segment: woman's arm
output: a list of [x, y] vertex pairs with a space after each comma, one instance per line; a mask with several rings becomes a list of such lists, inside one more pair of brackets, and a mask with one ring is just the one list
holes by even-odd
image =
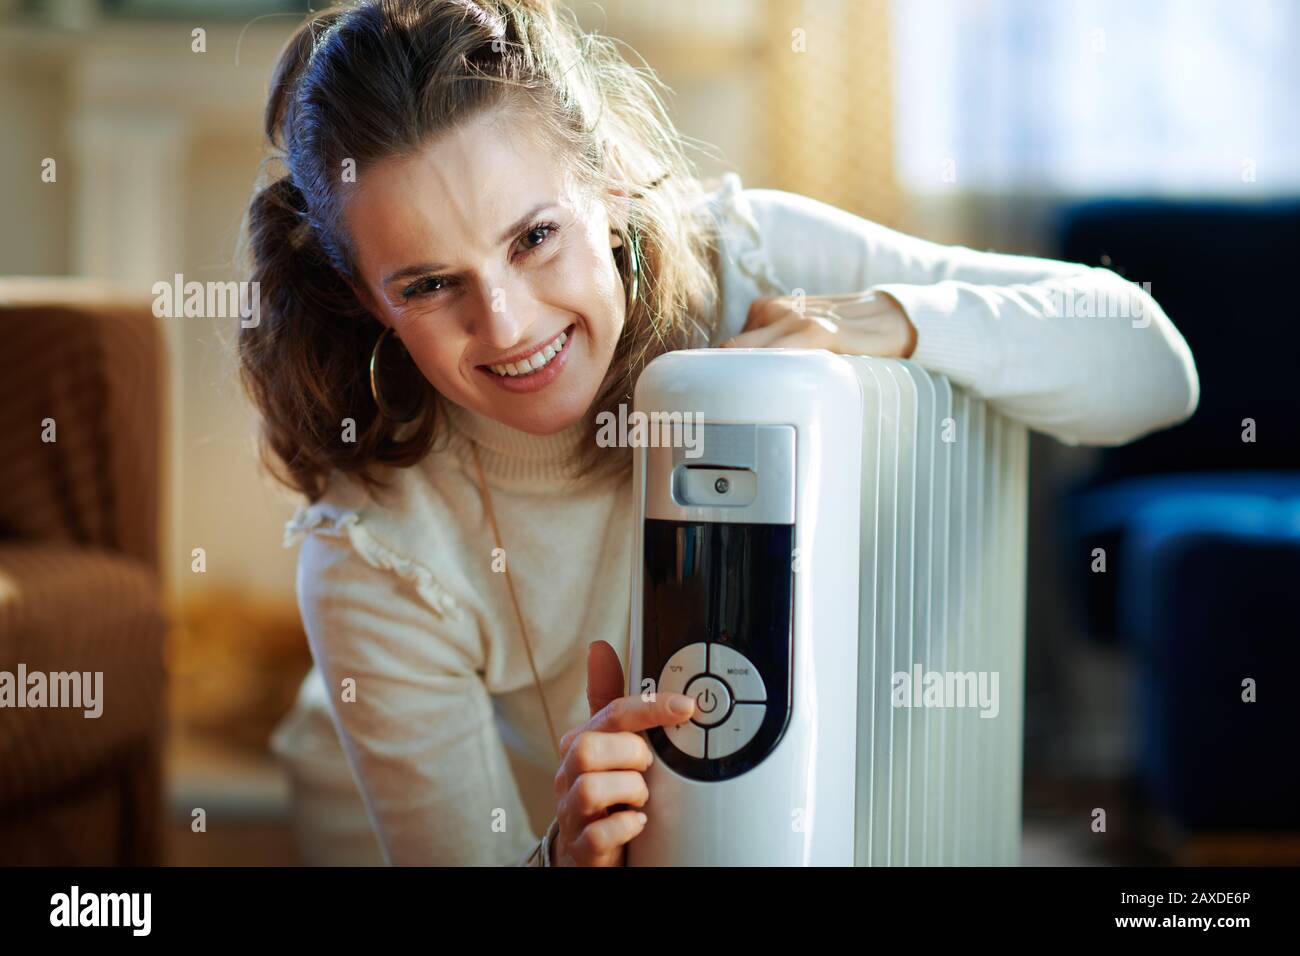
[[982, 252], [959, 246], [945, 246], [900, 233], [827, 204], [792, 193], [757, 189], [745, 191], [775, 277], [791, 292], [798, 288], [808, 295], [875, 290], [896, 299], [917, 333], [911, 359], [992, 403], [1006, 415], [1071, 444], [1120, 444], [1189, 418], [1199, 401], [1199, 384], [1193, 359], [1183, 338], [1149, 292], [1109, 270], [1039, 258]]
[[[303, 541], [298, 564], [298, 599], [311, 649], [329, 690], [332, 716], [388, 863], [396, 865], [547, 865], [533, 852], [539, 843], [530, 825], [494, 719], [490, 698], [477, 671], [473, 635], [460, 633], [425, 604], [407, 581], [364, 562], [344, 538], [310, 534]], [[351, 678], [352, 693], [344, 685]]]

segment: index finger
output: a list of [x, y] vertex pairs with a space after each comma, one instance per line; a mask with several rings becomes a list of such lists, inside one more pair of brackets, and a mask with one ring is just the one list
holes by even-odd
[[[566, 751], [573, 738], [585, 731], [609, 732], [640, 731], [657, 726], [674, 726], [687, 722], [695, 712], [695, 699], [687, 695], [676, 693], [657, 693], [651, 701], [644, 701], [640, 695], [630, 695], [614, 699], [594, 715], [583, 725], [566, 733], [561, 743], [561, 749]], [[675, 703], [681, 709], [674, 709]]]

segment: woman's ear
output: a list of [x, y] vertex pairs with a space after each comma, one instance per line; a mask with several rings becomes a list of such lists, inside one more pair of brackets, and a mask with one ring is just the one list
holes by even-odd
[[626, 231], [628, 223], [628, 213], [631, 201], [630, 192], [626, 185], [620, 180], [617, 185], [609, 187], [606, 192], [607, 198], [605, 205], [607, 212], [607, 217], [612, 236], [611, 248], [619, 248], [623, 245], [622, 236]]
[[387, 325], [382, 310], [378, 309], [373, 298], [364, 284], [357, 282], [340, 271], [336, 270], [337, 274], [350, 288], [360, 304], [370, 315], [374, 319], [382, 325]]

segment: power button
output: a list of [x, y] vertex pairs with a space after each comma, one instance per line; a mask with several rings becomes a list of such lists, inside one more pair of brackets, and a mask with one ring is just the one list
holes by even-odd
[[731, 697], [725, 684], [713, 677], [702, 675], [691, 681], [684, 693], [696, 699], [696, 711], [692, 720], [701, 726], [710, 727], [722, 722], [729, 712], [731, 705]]

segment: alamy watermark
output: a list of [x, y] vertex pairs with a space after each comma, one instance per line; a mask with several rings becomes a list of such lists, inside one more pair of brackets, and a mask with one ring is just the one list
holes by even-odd
[[256, 281], [185, 281], [183, 274], [175, 274], [172, 281], [161, 280], [153, 284], [151, 291], [154, 296], [152, 310], [156, 318], [196, 317], [201, 318], [239, 318], [241, 328], [254, 328], [260, 323], [260, 283]]
[[121, 927], [131, 929], [134, 936], [148, 936], [151, 931], [151, 892], [82, 892], [79, 886], [74, 884], [67, 893], [54, 893], [50, 899], [51, 910], [49, 920], [52, 927]]
[[1134, 328], [1145, 328], [1151, 324], [1150, 310], [1145, 307], [1151, 291], [1151, 282], [1141, 282], [1119, 287], [1092, 288], [1064, 291], [1056, 289], [1048, 293], [1049, 301], [1046, 314], [1050, 317], [1079, 318], [1130, 318]]
[[17, 672], [0, 671], [0, 708], [83, 708], [85, 718], [96, 719], [101, 716], [103, 708], [103, 672], [56, 672], [28, 671], [25, 663], [19, 663]]
[[612, 411], [602, 411], [595, 417], [598, 427], [596, 442], [599, 447], [681, 447], [685, 449], [685, 457], [695, 459], [703, 455], [703, 414], [694, 412], [629, 412], [625, 404], [619, 404], [617, 417]]
[[980, 708], [980, 718], [995, 718], [1000, 711], [999, 694], [999, 671], [925, 671], [921, 663], [915, 663], [910, 671], [896, 671], [891, 678], [891, 702], [895, 708]]

